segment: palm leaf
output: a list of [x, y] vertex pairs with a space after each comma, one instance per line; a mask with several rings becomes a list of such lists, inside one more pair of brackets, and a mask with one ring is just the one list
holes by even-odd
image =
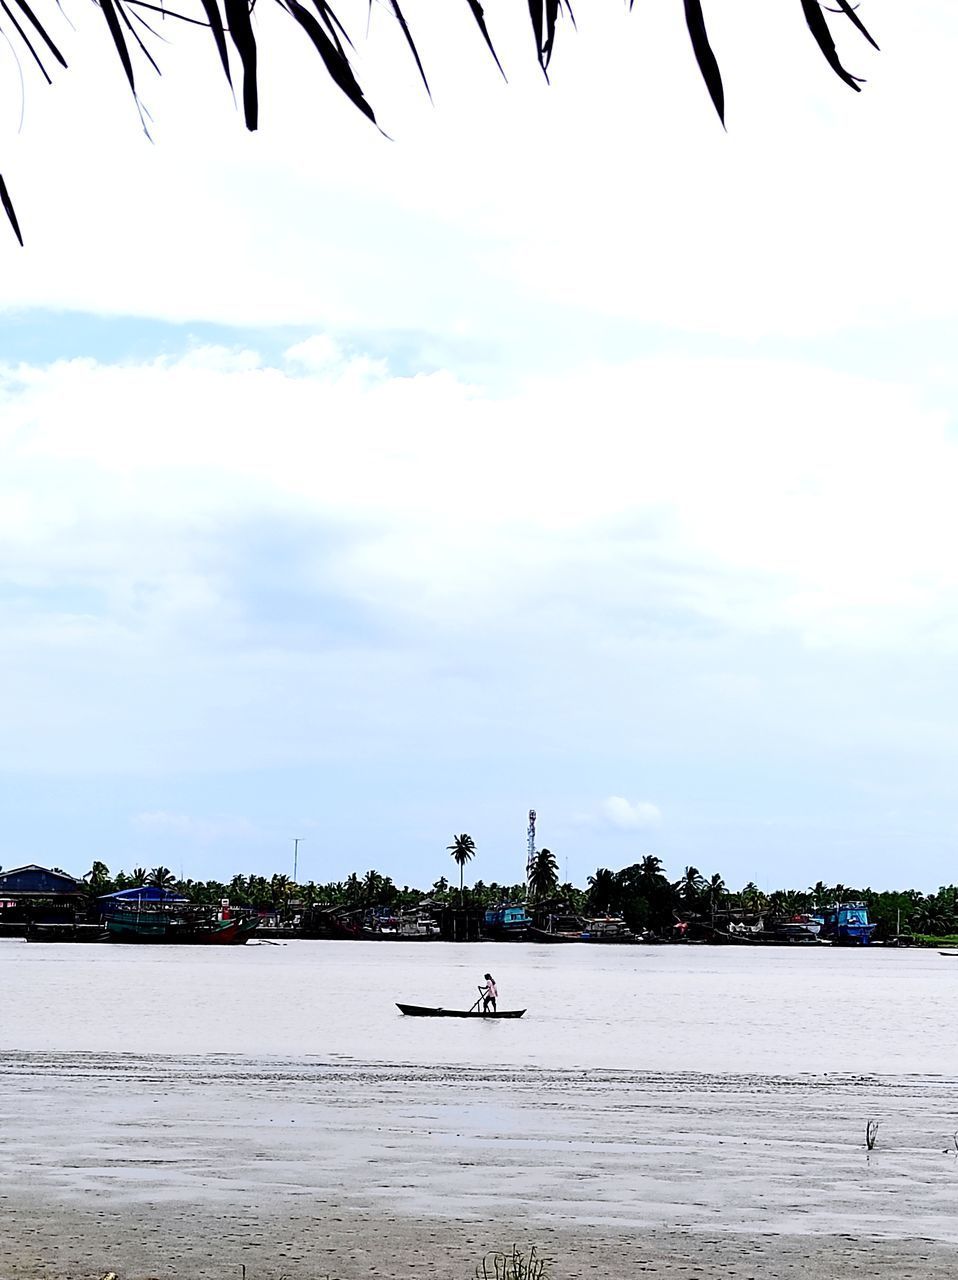
[[228, 52], [223, 21], [216, 0], [200, 0], [212, 33], [228, 83], [232, 86]]
[[314, 17], [296, 0], [285, 0], [286, 7], [297, 22], [301, 25], [315, 45], [332, 79], [353, 104], [375, 125], [376, 121], [372, 108], [366, 100], [343, 51], [335, 45]]
[[543, 56], [544, 0], [527, 0], [535, 39], [537, 57], [544, 70]]
[[162, 74], [158, 65], [143, 42], [133, 25], [120, 0], [114, 0], [119, 15], [143, 54], [153, 67], [158, 75]]
[[807, 24], [823, 55], [830, 66], [843, 82], [856, 91], [860, 92], [859, 78], [854, 76], [845, 69], [838, 58], [837, 51], [819, 0], [800, 0]]
[[466, 0], [488, 48], [502, 76], [506, 79], [504, 70], [491, 40], [485, 20], [483, 8], [479, 0]]
[[52, 81], [39, 55], [17, 19], [4, 0], [0, 0], [0, 7], [10, 20], [18, 34], [30, 52], [38, 66], [47, 83], [52, 85]]
[[341, 54], [345, 55], [342, 41], [351, 48], [355, 47], [344, 27], [329, 4], [327, 0], [312, 0], [321, 18], [327, 27], [335, 45]]
[[855, 10], [849, 2], [849, 0], [835, 0], [839, 7], [837, 11], [845, 14], [853, 24], [873, 47], [879, 51], [879, 46], [859, 18]]
[[224, 10], [231, 38], [239, 56], [243, 70], [243, 102], [245, 123], [248, 130], [255, 131], [258, 124], [257, 51], [247, 0], [224, 0]]
[[55, 59], [66, 69], [67, 62], [43, 26], [36, 17], [27, 0], [16, 0], [17, 5], [40, 36]]
[[428, 96], [432, 98], [431, 92], [419, 54], [406, 21], [397, 0], [389, 0], [390, 6], [403, 33], [417, 66]]
[[100, 6], [106, 19], [109, 30], [134, 97], [136, 99], [136, 90], [132, 63], [113, 0], [99, 0]]
[[22, 248], [24, 243], [19, 224], [13, 204], [9, 195], [7, 187], [2, 175], [0, 175], [0, 202], [16, 236]]
[[685, 0], [685, 13], [686, 23], [699, 69], [721, 122], [725, 125], [724, 111], [725, 107], [723, 84], [718, 64], [709, 41], [700, 0]]
[[545, 37], [540, 52], [540, 62], [546, 72], [552, 55], [559, 10], [559, 0], [545, 0], [544, 14], [545, 20]]

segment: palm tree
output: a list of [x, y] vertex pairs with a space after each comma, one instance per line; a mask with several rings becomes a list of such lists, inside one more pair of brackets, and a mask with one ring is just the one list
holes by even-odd
[[809, 888], [814, 908], [819, 909], [825, 907], [828, 903], [828, 890], [826, 885], [820, 880]]
[[164, 889], [171, 889], [175, 883], [175, 876], [169, 868], [162, 866], [158, 866], [151, 870], [146, 882], [149, 886]]
[[270, 889], [274, 906], [279, 905], [283, 905], [288, 899], [293, 886], [292, 882], [288, 876], [284, 874], [275, 874], [271, 877], [270, 884]]
[[722, 899], [727, 896], [727, 887], [723, 879], [720, 874], [716, 873], [710, 879], [705, 886], [705, 890], [708, 894], [710, 906], [710, 912], [714, 915], [717, 903], [721, 903]]
[[228, 887], [227, 896], [235, 903], [241, 905], [250, 905], [246, 878], [240, 874], [233, 876]]
[[130, 874], [130, 883], [132, 887], [141, 887], [146, 885], [148, 881], [148, 873], [144, 867], [135, 867]]
[[[262, 29], [250, 21], [251, 3], [237, 4], [232, 0], [203, 0], [204, 14], [231, 92], [230, 41], [234, 69], [242, 71], [242, 102], [247, 129], [256, 130], [258, 123], [257, 36]], [[317, 13], [309, 12], [298, 0], [279, 0], [280, 11], [295, 21], [319, 54], [328, 74], [353, 105], [375, 124], [375, 114], [365, 97], [352, 64], [352, 45], [333, 9], [326, 3], [316, 5]], [[860, 87], [855, 77], [840, 63], [825, 13], [841, 11], [872, 44], [876, 44], [863, 25], [850, 0], [836, 0], [837, 11], [818, 0], [798, 0], [811, 35], [834, 72], [855, 91]], [[161, 37], [146, 26], [146, 34], [136, 32], [122, 5], [103, 6], [108, 31], [135, 99], [137, 92], [132, 56], [137, 56], [130, 36], [152, 64]], [[720, 71], [708, 38], [701, 4], [687, 2], [684, 9], [693, 53], [717, 113], [724, 122], [724, 90]], [[32, 10], [20, 5], [42, 38], [40, 42], [28, 25], [29, 37], [8, 8], [4, 7], [10, 23], [0, 28], [7, 42], [22, 41], [25, 49], [40, 65], [43, 76], [50, 78], [41, 58], [67, 66], [55, 43], [56, 29], [47, 30]], [[537, 61], [546, 73], [554, 50], [559, 18], [566, 12], [572, 26], [571, 0], [556, 0], [549, 4], [531, 3], [530, 8]], [[389, 8], [404, 38], [428, 92], [426, 72], [397, 0], [392, 0]], [[502, 71], [481, 4], [468, 0], [468, 7], [476, 24], [477, 33]], [[0, 176], [0, 202], [21, 244], [23, 240], [6, 185]], [[139, 8], [153, 9], [153, 0], [125, 0], [135, 19], [140, 17]], [[163, 9], [168, 19], [195, 22], [194, 17]]]
[[558, 884], [558, 861], [549, 849], [545, 848], [537, 852], [528, 878], [530, 895], [532, 899], [545, 897], [553, 893]]
[[699, 870], [693, 866], [687, 866], [681, 878], [676, 883], [675, 888], [684, 901], [689, 904], [696, 902], [706, 885], [704, 878]]
[[108, 892], [112, 884], [108, 867], [101, 861], [95, 860], [90, 870], [82, 877], [87, 883], [92, 897], [99, 896]]
[[764, 894], [755, 883], [750, 881], [744, 887], [738, 896], [742, 908], [747, 911], [761, 911], [766, 904], [766, 898]]
[[465, 864], [475, 856], [476, 850], [475, 842], [469, 834], [454, 835], [454, 842], [447, 849], [458, 866], [460, 871], [460, 907], [463, 900], [463, 881]]
[[638, 872], [640, 880], [644, 882], [647, 888], [660, 884], [666, 880], [661, 860], [656, 855], [645, 855], [638, 865]]
[[363, 888], [362, 883], [355, 872], [351, 872], [344, 883], [343, 888], [343, 894], [345, 903], [350, 906], [358, 906], [362, 898], [363, 892]]
[[618, 895], [618, 888], [616, 875], [610, 870], [606, 868], [597, 868], [595, 874], [588, 877], [590, 908], [600, 912], [607, 912], [614, 906]]
[[370, 869], [363, 878], [363, 897], [365, 905], [369, 906], [379, 902], [382, 896], [386, 883], [385, 879], [377, 870]]

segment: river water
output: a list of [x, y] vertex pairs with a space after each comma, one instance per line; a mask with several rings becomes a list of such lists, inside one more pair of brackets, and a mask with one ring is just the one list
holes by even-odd
[[[831, 1072], [950, 1074], [956, 1072], [957, 962], [919, 949], [751, 948], [355, 942], [305, 942], [241, 948], [78, 946], [3, 941], [0, 946], [3, 1001], [0, 1013], [0, 1048], [23, 1050], [279, 1056], [341, 1061], [578, 1069], [807, 1074]], [[395, 1001], [450, 1007], [469, 1007], [486, 970], [495, 974], [502, 1008], [527, 1008], [524, 1019], [505, 1023], [412, 1020], [398, 1015]]]
[[[50, 945], [0, 941], [0, 1217], [37, 1242], [23, 1275], [83, 1274], [75, 1258], [101, 1265], [104, 1222], [143, 1223], [140, 1251], [156, 1244], [145, 1223], [175, 1220], [185, 1274], [207, 1276], [201, 1262], [234, 1246], [236, 1259], [285, 1230], [284, 1275], [322, 1275], [304, 1240], [340, 1260], [339, 1275], [393, 1274], [360, 1231], [388, 1221], [393, 1243], [408, 1223], [497, 1223], [536, 1232], [563, 1231], [566, 1249], [590, 1232], [635, 1240], [637, 1231], [708, 1240], [713, 1258], [721, 1238], [850, 1239], [951, 1247], [958, 1242], [958, 1075], [954, 1064], [957, 961], [920, 951], [299, 942], [220, 949]], [[518, 1022], [404, 1019], [394, 1001], [466, 1007], [487, 969], [499, 982], [500, 1007], [529, 1010]], [[881, 1122], [875, 1151], [864, 1149], [867, 1120]], [[111, 1249], [130, 1244], [129, 1230], [116, 1228]], [[350, 1230], [349, 1251], [334, 1233]]]

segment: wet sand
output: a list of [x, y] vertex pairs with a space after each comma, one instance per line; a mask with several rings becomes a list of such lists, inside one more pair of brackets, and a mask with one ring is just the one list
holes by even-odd
[[[7, 1052], [0, 1055], [0, 1277], [81, 1280], [115, 1270], [123, 1280], [172, 1276], [204, 1280], [247, 1274], [248, 1280], [352, 1280], [425, 1274], [468, 1280], [487, 1249], [534, 1244], [555, 1260], [555, 1277], [618, 1277], [646, 1272], [681, 1277], [898, 1276], [942, 1276], [958, 1263], [957, 1082], [939, 1076], [789, 1076], [433, 1067], [262, 1057]], [[868, 1118], [881, 1120], [877, 1149], [866, 1153], [863, 1132]]]
[[540, 1226], [533, 1234], [463, 1220], [413, 1220], [388, 1214], [327, 1213], [319, 1217], [267, 1213], [217, 1214], [187, 1207], [174, 1215], [153, 1211], [135, 1214], [74, 1209], [49, 1212], [27, 1208], [0, 1214], [4, 1230], [2, 1275], [10, 1280], [98, 1280], [108, 1269], [124, 1280], [159, 1280], [171, 1277], [195, 1280], [239, 1280], [244, 1266], [247, 1280], [406, 1280], [413, 1276], [433, 1276], [440, 1280], [471, 1280], [484, 1250], [536, 1243], [541, 1255], [553, 1260], [549, 1274], [556, 1280], [622, 1280], [626, 1276], [654, 1275], [666, 1280], [798, 1280], [809, 1275], [825, 1280], [890, 1277], [908, 1280], [951, 1280], [958, 1258], [955, 1249], [924, 1241], [877, 1241], [849, 1236], [830, 1238], [661, 1231], [617, 1235], [582, 1227], [572, 1231]]

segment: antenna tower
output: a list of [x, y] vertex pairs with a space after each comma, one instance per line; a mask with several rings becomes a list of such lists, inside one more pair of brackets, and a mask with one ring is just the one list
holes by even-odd
[[531, 883], [531, 879], [535, 864], [536, 854], [535, 842], [536, 838], [536, 810], [529, 810], [527, 857], [526, 874], [527, 884]]

